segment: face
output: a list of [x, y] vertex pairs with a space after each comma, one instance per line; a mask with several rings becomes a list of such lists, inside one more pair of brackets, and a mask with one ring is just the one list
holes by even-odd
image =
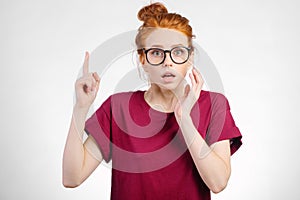
[[[142, 61], [144, 71], [148, 74], [151, 84], [155, 84], [162, 88], [172, 90], [176, 89], [183, 80], [188, 70], [191, 66], [192, 56], [190, 55], [188, 60], [182, 64], [178, 64], [183, 61], [187, 52], [175, 47], [188, 47], [188, 37], [182, 33], [178, 31], [170, 29], [162, 28], [157, 28], [149, 34], [145, 41], [145, 49], [146, 51], [151, 48], [159, 48], [153, 50], [149, 50], [147, 54], [148, 58], [148, 62], [145, 57]], [[173, 49], [173, 52], [166, 52], [165, 58], [162, 63], [158, 62], [163, 59], [163, 52], [158, 49], [169, 50]], [[149, 61], [153, 63], [157, 64], [154, 66], [150, 64]], [[170, 54], [172, 54], [173, 61], [171, 58]]]

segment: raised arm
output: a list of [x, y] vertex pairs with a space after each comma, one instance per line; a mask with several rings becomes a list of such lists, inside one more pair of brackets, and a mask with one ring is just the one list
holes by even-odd
[[88, 52], [86, 52], [83, 67], [83, 75], [77, 80], [75, 84], [76, 96], [76, 102], [73, 109], [73, 113], [69, 130], [67, 138], [63, 155], [63, 168], [62, 175], [63, 179], [62, 181], [64, 186], [70, 188], [79, 186], [83, 182], [84, 182], [100, 163], [102, 160], [102, 156], [100, 151], [95, 141], [92, 136], [89, 136], [83, 144], [83, 138], [85, 122], [88, 111], [96, 96], [99, 88], [100, 79], [97, 73], [90, 73], [88, 68], [89, 56]]
[[230, 155], [230, 145], [229, 140], [219, 141], [210, 146], [206, 142], [196, 128], [193, 123], [190, 113], [193, 106], [199, 97], [202, 89], [203, 84], [203, 80], [200, 73], [195, 69], [193, 69], [190, 75], [192, 85], [191, 89], [188, 85], [185, 89], [185, 93], [184, 96], [177, 104], [175, 108], [175, 115], [188, 147], [190, 153], [192, 157], [196, 167], [199, 173], [203, 180], [211, 191], [215, 193], [221, 192], [226, 186], [228, 182], [231, 172]]

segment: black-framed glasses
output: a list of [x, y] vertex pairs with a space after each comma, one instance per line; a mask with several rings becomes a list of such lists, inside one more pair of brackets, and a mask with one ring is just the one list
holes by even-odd
[[142, 49], [146, 55], [146, 59], [148, 63], [154, 66], [160, 65], [161, 64], [165, 61], [166, 57], [166, 53], [169, 53], [171, 60], [176, 64], [184, 64], [189, 59], [190, 53], [191, 48], [186, 47], [182, 46], [177, 46], [179, 47], [175, 47], [169, 50], [165, 50], [158, 48], [150, 48], [146, 50], [147, 49], [143, 48]]

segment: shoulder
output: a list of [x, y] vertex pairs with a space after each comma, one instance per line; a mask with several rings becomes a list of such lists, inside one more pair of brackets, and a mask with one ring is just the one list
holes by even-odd
[[205, 90], [201, 90], [200, 96], [199, 99], [200, 100], [210, 99], [212, 102], [217, 101], [223, 100], [223, 101], [227, 99], [225, 95], [219, 92], [209, 91]]
[[142, 100], [144, 91], [137, 90], [139, 91], [135, 91], [123, 92], [115, 93], [109, 96], [105, 99], [101, 105], [97, 110], [99, 112], [102, 110], [108, 113], [113, 109], [115, 110], [122, 109], [122, 108], [127, 106], [130, 104], [136, 104]]
[[131, 105], [133, 103], [138, 103], [142, 101], [144, 97], [144, 91], [139, 90], [135, 91], [121, 92], [113, 94], [112, 95], [108, 97], [107, 101], [109, 101], [110, 105], [116, 106], [127, 105], [128, 105], [130, 101]]
[[121, 92], [113, 94], [108, 98], [115, 101], [122, 101], [128, 99], [134, 98], [137, 97], [141, 97], [143, 95], [144, 91], [139, 90], [135, 91]]
[[214, 106], [230, 107], [229, 106], [229, 105], [227, 97], [223, 94], [219, 92], [210, 91], [204, 90], [202, 90], [200, 94], [200, 96], [198, 100], [198, 103], [203, 104]]

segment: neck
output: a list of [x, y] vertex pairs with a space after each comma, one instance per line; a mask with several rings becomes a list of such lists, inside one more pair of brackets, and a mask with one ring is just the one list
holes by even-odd
[[181, 96], [181, 93], [178, 91], [183, 91], [183, 88], [179, 87], [175, 89], [177, 90], [171, 90], [164, 88], [162, 88], [155, 84], [151, 84], [151, 86], [145, 93], [145, 99], [146, 101], [153, 109], [158, 110], [162, 112], [173, 112], [174, 110], [174, 108], [178, 100]]

